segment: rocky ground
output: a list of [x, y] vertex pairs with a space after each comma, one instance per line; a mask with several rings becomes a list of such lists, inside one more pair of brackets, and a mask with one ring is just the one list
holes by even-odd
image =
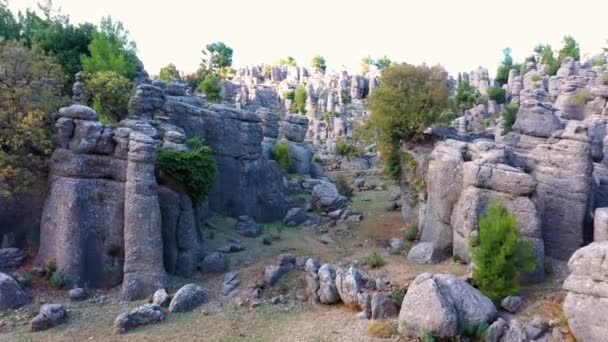
[[[70, 301], [67, 292], [52, 290], [45, 284], [35, 282], [30, 290], [37, 294], [38, 302], [16, 311], [6, 311], [0, 317], [0, 341], [169, 341], [368, 341], [381, 340], [368, 335], [369, 321], [361, 318], [354, 312], [343, 305], [322, 305], [309, 303], [301, 295], [305, 287], [305, 271], [290, 272], [285, 281], [264, 292], [260, 306], [238, 305], [238, 301], [223, 299], [220, 295], [224, 273], [193, 280], [209, 290], [209, 302], [190, 312], [168, 314], [163, 322], [136, 328], [123, 335], [114, 334], [114, 320], [121, 313], [142, 305], [147, 301], [121, 302], [118, 290], [93, 292], [91, 298], [81, 302]], [[206, 230], [207, 249], [215, 249], [231, 245], [242, 246], [244, 251], [225, 254], [231, 270], [238, 270], [242, 288], [259, 278], [266, 265], [272, 264], [278, 254], [288, 252], [298, 256], [314, 256], [325, 262], [341, 265], [355, 264], [364, 272], [376, 278], [385, 278], [398, 287], [405, 288], [421, 273], [449, 273], [464, 277], [468, 267], [448, 260], [436, 265], [420, 265], [409, 262], [403, 255], [389, 255], [390, 238], [401, 237], [403, 226], [400, 212], [386, 210], [394, 188], [387, 179], [373, 172], [365, 173], [343, 172], [347, 180], [364, 179], [365, 183], [378, 190], [356, 191], [350, 206], [363, 213], [363, 222], [330, 228], [326, 231], [313, 227], [285, 227], [281, 222], [263, 226], [263, 236], [273, 237], [270, 245], [263, 244], [261, 238], [246, 238], [234, 233], [234, 220], [215, 215], [211, 222], [215, 229]], [[545, 317], [548, 321], [563, 322], [562, 304], [565, 294], [560, 287], [566, 275], [565, 264], [554, 262], [552, 275], [541, 284], [524, 288], [522, 293], [527, 303], [517, 315], [524, 323], [536, 316]], [[29, 322], [42, 303], [64, 303], [68, 313], [66, 323], [43, 332], [31, 332]], [[373, 269], [364, 261], [375, 250], [385, 259], [385, 266]], [[175, 289], [187, 279], [172, 278]], [[397, 318], [385, 321], [396, 331]], [[408, 340], [395, 334], [391, 340]], [[27, 262], [24, 268], [32, 267]]]

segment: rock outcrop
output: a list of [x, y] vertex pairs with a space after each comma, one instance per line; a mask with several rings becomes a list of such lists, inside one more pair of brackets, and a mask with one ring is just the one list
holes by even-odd
[[26, 292], [24, 291], [14, 279], [8, 275], [0, 272], [0, 310], [15, 309], [19, 308], [26, 305], [30, 302], [30, 299]]

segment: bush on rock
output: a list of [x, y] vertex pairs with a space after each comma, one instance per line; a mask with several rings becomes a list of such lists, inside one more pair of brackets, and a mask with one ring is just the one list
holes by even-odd
[[277, 143], [271, 153], [271, 157], [280, 167], [284, 172], [289, 172], [291, 165], [291, 159], [288, 145], [285, 143]]

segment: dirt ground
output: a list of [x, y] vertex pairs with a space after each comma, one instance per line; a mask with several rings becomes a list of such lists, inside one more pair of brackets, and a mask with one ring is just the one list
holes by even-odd
[[[297, 341], [405, 341], [404, 337], [394, 336], [388, 339], [373, 338], [367, 334], [368, 321], [358, 318], [356, 313], [340, 305], [315, 305], [297, 300], [294, 295], [305, 286], [301, 272], [292, 272], [289, 279], [288, 303], [279, 305], [265, 304], [255, 308], [239, 307], [231, 301], [222, 301], [219, 296], [222, 275], [206, 276], [188, 280], [175, 278], [176, 286], [187, 281], [199, 283], [208, 288], [211, 296], [210, 302], [189, 313], [171, 314], [161, 323], [138, 328], [124, 335], [113, 334], [113, 322], [118, 314], [146, 302], [122, 302], [118, 300], [118, 290], [100, 291], [91, 299], [80, 303], [70, 303], [64, 291], [53, 291], [43, 284], [34, 284], [33, 290], [42, 302], [57, 302], [66, 305], [69, 317], [67, 323], [43, 332], [31, 333], [28, 329], [29, 319], [37, 312], [38, 302], [15, 312], [0, 313], [0, 341]], [[351, 230], [347, 235], [330, 230], [327, 234], [320, 234], [310, 228], [289, 228], [277, 223], [265, 226], [265, 235], [281, 236], [269, 246], [261, 244], [261, 239], [247, 239], [233, 234], [234, 220], [214, 216], [212, 221], [218, 228], [205, 233], [209, 248], [214, 248], [234, 236], [246, 247], [246, 251], [229, 255], [229, 263], [241, 273], [241, 287], [259, 277], [265, 266], [273, 262], [279, 253], [289, 252], [302, 256], [315, 256], [323, 262], [330, 262], [340, 265], [360, 262], [373, 251], [379, 252], [387, 263], [381, 268], [373, 269], [363, 265], [361, 269], [376, 277], [383, 277], [404, 288], [419, 274], [425, 272], [465, 275], [468, 267], [448, 260], [438, 265], [417, 265], [409, 263], [403, 255], [388, 255], [384, 247], [389, 238], [400, 236], [404, 225], [399, 211], [386, 211], [388, 198], [395, 186], [382, 176], [363, 176], [369, 182], [385, 186], [385, 190], [356, 192], [351, 205], [363, 212], [364, 220], [358, 225], [345, 228]], [[521, 314], [524, 320], [535, 315], [541, 315], [556, 320], [564, 319], [561, 310], [563, 294], [560, 288], [565, 274], [563, 265], [556, 264], [554, 273], [544, 283], [521, 289], [529, 303]], [[386, 322], [396, 328], [396, 320]], [[267, 298], [277, 293], [266, 293]]]

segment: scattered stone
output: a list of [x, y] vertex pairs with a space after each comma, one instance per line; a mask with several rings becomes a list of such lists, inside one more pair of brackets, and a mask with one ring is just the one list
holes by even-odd
[[38, 315], [34, 317], [30, 323], [31, 330], [36, 331], [45, 330], [63, 323], [66, 319], [67, 316], [65, 308], [59, 304], [45, 304], [41, 306]]
[[359, 294], [365, 289], [364, 280], [359, 270], [353, 267], [349, 267], [347, 271], [340, 269], [336, 272], [335, 284], [341, 299], [344, 304], [353, 308], [357, 308], [361, 309], [359, 302]]
[[307, 220], [306, 212], [303, 208], [297, 207], [298, 208], [293, 208], [287, 211], [287, 212], [283, 220], [283, 223], [288, 226], [297, 226], [303, 223]]
[[165, 319], [165, 313], [159, 304], [145, 304], [128, 312], [122, 313], [115, 319], [114, 325], [114, 329], [117, 334], [122, 334], [138, 326], [156, 323]]
[[180, 288], [177, 292], [173, 297], [169, 306], [169, 311], [173, 313], [176, 312], [183, 312], [190, 311], [203, 304], [208, 300], [207, 290], [199, 285], [193, 284], [187, 284]]
[[334, 267], [330, 264], [323, 264], [318, 270], [318, 274], [319, 288], [317, 292], [317, 295], [320, 303], [325, 304], [334, 304], [340, 302], [341, 298], [336, 286], [335, 277], [335, 272]]
[[221, 288], [220, 294], [224, 297], [231, 298], [235, 297], [238, 293], [238, 289], [237, 289], [241, 282], [240, 277], [238, 271], [232, 271], [225, 275], [222, 283]]
[[6, 274], [0, 272], [0, 310], [15, 309], [19, 308], [29, 303], [30, 299], [26, 293], [13, 278]]
[[275, 285], [280, 278], [284, 275], [290, 272], [294, 269], [293, 264], [288, 265], [271, 265], [266, 267], [264, 273], [264, 283], [271, 287]]
[[371, 319], [382, 319], [391, 318], [397, 316], [399, 312], [396, 306], [391, 299], [388, 293], [382, 292], [376, 292], [372, 295], [371, 304]]
[[235, 253], [240, 252], [246, 250], [244, 249], [246, 248], [239, 244], [228, 244], [217, 248], [216, 251], [217, 252], [228, 254], [229, 253]]
[[217, 252], [213, 252], [206, 256], [203, 260], [201, 265], [201, 269], [203, 273], [221, 273], [225, 272], [228, 268], [228, 264], [226, 259], [221, 253]]
[[516, 313], [523, 307], [524, 301], [522, 297], [521, 296], [513, 295], [514, 296], [509, 296], [503, 299], [501, 303], [501, 307], [507, 311], [511, 313]]
[[410, 261], [420, 264], [435, 264], [441, 262], [442, 256], [441, 251], [437, 248], [435, 244], [431, 242], [420, 242], [413, 247], [409, 252], [407, 258]]
[[391, 238], [390, 242], [390, 246], [389, 253], [395, 255], [400, 254], [404, 249], [405, 245], [403, 240], [398, 238]]
[[168, 307], [170, 303], [171, 299], [165, 289], [158, 289], [154, 294], [152, 299], [152, 303], [158, 305], [162, 307]]
[[75, 301], [82, 301], [87, 299], [88, 297], [87, 292], [82, 288], [74, 288], [70, 290], [69, 289], [68, 294], [70, 300]]
[[271, 303], [275, 305], [279, 304], [283, 304], [287, 301], [285, 301], [285, 297], [282, 295], [278, 295], [280, 296], [276, 296], [271, 299]]
[[236, 225], [236, 232], [241, 235], [246, 237], [255, 238], [261, 235], [261, 229], [259, 225], [251, 217], [247, 216], [240, 216]]

